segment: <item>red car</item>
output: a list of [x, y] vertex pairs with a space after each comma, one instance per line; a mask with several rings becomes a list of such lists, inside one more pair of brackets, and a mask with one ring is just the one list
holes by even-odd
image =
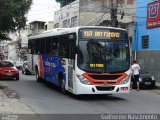
[[17, 68], [16, 67], [13, 62], [9, 61], [0, 61], [0, 79], [14, 79], [19, 80], [19, 72]]

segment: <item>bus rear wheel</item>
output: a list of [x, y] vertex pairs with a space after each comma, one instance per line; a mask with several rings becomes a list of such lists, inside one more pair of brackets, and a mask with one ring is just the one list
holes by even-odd
[[39, 82], [40, 82], [40, 79], [38, 69], [36, 69], [36, 81]]

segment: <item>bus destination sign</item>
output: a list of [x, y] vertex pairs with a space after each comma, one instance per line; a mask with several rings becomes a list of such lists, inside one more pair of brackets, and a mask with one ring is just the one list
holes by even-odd
[[80, 38], [84, 38], [95, 39], [124, 39], [124, 36], [126, 36], [125, 33], [127, 32], [123, 31], [110, 29], [81, 29], [80, 32]]

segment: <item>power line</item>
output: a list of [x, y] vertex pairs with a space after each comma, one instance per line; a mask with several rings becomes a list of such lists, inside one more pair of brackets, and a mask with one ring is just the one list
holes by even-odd
[[108, 8], [106, 8], [106, 10], [104, 14], [102, 16], [98, 21], [96, 24], [97, 25], [101, 20], [107, 12], [108, 10]]

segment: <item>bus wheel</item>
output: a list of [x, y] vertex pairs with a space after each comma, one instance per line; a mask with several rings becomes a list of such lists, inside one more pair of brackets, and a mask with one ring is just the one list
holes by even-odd
[[60, 80], [59, 78], [61, 92], [64, 94], [66, 94], [65, 85], [64, 79], [62, 77]]
[[39, 82], [40, 82], [40, 79], [38, 69], [36, 69], [36, 81]]

